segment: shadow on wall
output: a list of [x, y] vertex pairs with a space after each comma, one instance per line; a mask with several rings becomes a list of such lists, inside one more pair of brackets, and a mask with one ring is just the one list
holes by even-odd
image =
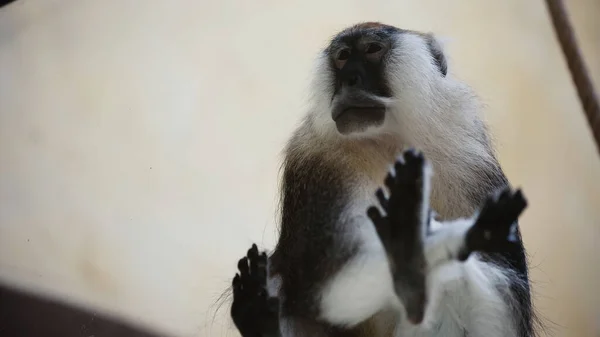
[[0, 285], [0, 332], [3, 336], [20, 337], [31, 337], [35, 336], [56, 337], [100, 336], [113, 337], [159, 337], [159, 335], [151, 333], [108, 316], [97, 314], [90, 310], [85, 310], [42, 296], [30, 294]]
[[14, 2], [17, 0], [0, 0], [0, 8], [4, 7], [4, 6]]

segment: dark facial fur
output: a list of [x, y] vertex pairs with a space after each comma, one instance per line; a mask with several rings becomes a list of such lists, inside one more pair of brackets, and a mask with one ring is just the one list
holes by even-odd
[[[379, 126], [386, 120], [386, 105], [379, 99], [392, 97], [392, 92], [386, 77], [386, 63], [390, 52], [395, 46], [394, 35], [410, 32], [390, 26], [377, 23], [366, 23], [349, 28], [337, 35], [331, 42], [326, 51], [330, 61], [330, 67], [334, 80], [332, 117], [339, 132], [345, 134], [363, 131], [370, 126]], [[427, 40], [433, 59], [444, 77], [447, 72], [447, 66], [445, 58], [437, 42], [431, 36], [423, 35]]]
[[385, 70], [384, 61], [392, 46], [390, 36], [400, 31], [392, 27], [380, 28], [382, 27], [373, 28], [351, 29], [337, 36], [326, 51], [330, 59], [330, 69], [333, 74], [334, 86], [332, 117], [339, 132], [345, 134], [363, 130], [369, 126], [380, 126], [385, 120], [385, 105], [376, 98], [389, 98], [393, 95], [385, 78]]

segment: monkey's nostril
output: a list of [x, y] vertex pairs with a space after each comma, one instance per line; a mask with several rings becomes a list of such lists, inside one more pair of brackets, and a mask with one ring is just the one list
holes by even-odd
[[360, 76], [358, 75], [352, 75], [354, 76], [350, 76], [347, 82], [349, 86], [355, 86], [360, 84], [361, 80]]

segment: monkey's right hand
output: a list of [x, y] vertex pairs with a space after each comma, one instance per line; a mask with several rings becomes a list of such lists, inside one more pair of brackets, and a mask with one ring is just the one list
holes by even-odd
[[278, 299], [274, 297], [268, 297], [266, 286], [266, 273], [267, 257], [265, 252], [259, 254], [257, 246], [254, 243], [247, 253], [247, 256], [239, 260], [238, 265], [238, 269], [240, 273], [236, 274], [232, 281], [233, 291], [233, 301], [231, 309], [231, 316], [242, 337], [275, 337], [280, 336], [279, 327], [279, 306]]
[[424, 194], [426, 175], [425, 177], [426, 162], [423, 154], [413, 149], [404, 152], [403, 157], [396, 160], [394, 167], [395, 174], [388, 173], [385, 180], [385, 185], [389, 188], [390, 196], [387, 200], [381, 188], [377, 190], [376, 195], [381, 206], [386, 211], [386, 216], [382, 216], [377, 207], [370, 207], [366, 212], [375, 225], [378, 234], [388, 255], [394, 279], [395, 289], [407, 312], [408, 319], [414, 324], [419, 324], [423, 319], [427, 300], [425, 282], [426, 263], [423, 245], [423, 238], [428, 219], [423, 216], [429, 212], [423, 212], [423, 207], [429, 207]]

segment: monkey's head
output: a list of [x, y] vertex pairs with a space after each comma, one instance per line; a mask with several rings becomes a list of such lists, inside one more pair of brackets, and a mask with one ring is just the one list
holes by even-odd
[[386, 133], [410, 132], [402, 129], [411, 128], [412, 132], [419, 132], [419, 126], [436, 118], [435, 114], [443, 109], [438, 106], [450, 98], [447, 94], [450, 90], [447, 75], [447, 64], [445, 56], [435, 37], [431, 34], [406, 30], [378, 23], [371, 22], [354, 25], [342, 31], [334, 37], [318, 58], [316, 77], [312, 87], [314, 104], [312, 114], [314, 125], [319, 131], [336, 133], [343, 136], [356, 136]]

